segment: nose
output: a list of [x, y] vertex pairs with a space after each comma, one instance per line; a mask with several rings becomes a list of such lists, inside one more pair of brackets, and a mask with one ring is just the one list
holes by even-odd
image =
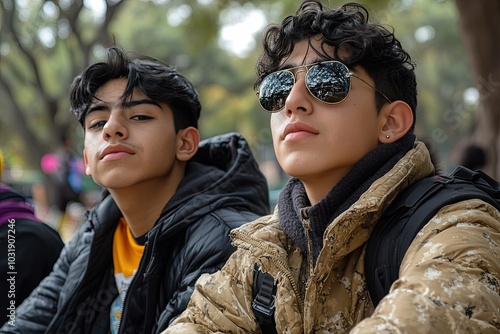
[[118, 139], [124, 139], [128, 137], [128, 131], [126, 126], [124, 122], [123, 116], [122, 116], [117, 113], [111, 113], [109, 118], [103, 128], [103, 136], [105, 140]]
[[312, 106], [311, 99], [313, 99], [306, 86], [305, 80], [306, 78], [306, 69], [299, 69], [295, 74], [295, 83], [290, 92], [285, 102], [285, 109], [287, 117], [291, 117], [293, 113], [299, 112], [308, 114], [312, 113]]

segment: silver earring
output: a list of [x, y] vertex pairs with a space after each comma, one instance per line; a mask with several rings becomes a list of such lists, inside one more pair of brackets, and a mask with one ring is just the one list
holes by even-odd
[[390, 138], [390, 134], [386, 134], [385, 138], [386, 137], [388, 140]]

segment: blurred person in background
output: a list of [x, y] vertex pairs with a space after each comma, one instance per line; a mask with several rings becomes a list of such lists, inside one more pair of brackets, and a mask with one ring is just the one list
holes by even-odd
[[487, 163], [487, 155], [486, 151], [483, 147], [478, 144], [469, 141], [465, 141], [465, 142], [458, 144], [454, 151], [454, 158], [458, 164], [466, 167], [472, 170], [476, 170], [484, 168]]
[[71, 202], [80, 202], [80, 196], [83, 190], [84, 163], [82, 158], [77, 155], [72, 145], [66, 136], [62, 136], [59, 148], [55, 152], [45, 154], [40, 161], [42, 171], [51, 178], [57, 188], [57, 192], [53, 201], [59, 210], [64, 213]]
[[[0, 308], [2, 316], [6, 315], [9, 320], [10, 311], [22, 303], [32, 291], [52, 270], [54, 264], [59, 256], [64, 244], [59, 235], [54, 229], [38, 219], [35, 215], [34, 209], [28, 202], [26, 197], [16, 191], [6, 184], [0, 182]], [[0, 150], [0, 181], [4, 165], [4, 158]], [[2, 322], [7, 319], [3, 317]]]
[[48, 188], [42, 184], [35, 185], [33, 188], [33, 194], [36, 201], [36, 208], [39, 215], [46, 218], [53, 227], [57, 229], [65, 241], [69, 240], [78, 227], [83, 223], [83, 215], [85, 211], [85, 207], [82, 201], [87, 190], [84, 189], [84, 163], [82, 157], [78, 155], [67, 136], [62, 135], [59, 146], [54, 152], [45, 154], [41, 159], [40, 166], [42, 171], [50, 180], [53, 187]]

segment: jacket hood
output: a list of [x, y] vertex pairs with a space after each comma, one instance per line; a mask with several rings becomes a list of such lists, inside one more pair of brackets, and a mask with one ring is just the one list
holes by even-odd
[[[205, 139], [201, 142], [197, 153], [187, 165], [185, 175], [174, 195], [166, 205], [155, 229], [160, 228], [162, 234], [168, 230], [180, 228], [219, 208], [229, 207], [239, 211], [251, 212], [261, 216], [268, 214], [270, 209], [267, 181], [254, 158], [250, 148], [243, 136], [237, 133], [229, 133]], [[113, 228], [121, 216], [120, 212], [111, 196], [107, 196], [96, 208], [94, 212], [94, 222], [100, 221], [109, 227], [107, 222], [112, 221]]]
[[[247, 211], [255, 213], [261, 216], [268, 214], [270, 209], [267, 181], [260, 170], [248, 144], [244, 137], [237, 133], [228, 133], [204, 140], [200, 143], [198, 151], [191, 161], [187, 164], [185, 176], [173, 197], [165, 207], [165, 211], [171, 211], [175, 208], [182, 206], [175, 214], [185, 216], [181, 219], [195, 220], [200, 216], [221, 207], [230, 207], [240, 211]], [[195, 212], [199, 212], [198, 216]]]

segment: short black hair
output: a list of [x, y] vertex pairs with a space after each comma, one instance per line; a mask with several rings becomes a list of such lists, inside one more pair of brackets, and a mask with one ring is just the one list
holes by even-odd
[[78, 76], [74, 80], [70, 88], [70, 110], [75, 116], [83, 127], [90, 105], [95, 98], [96, 91], [110, 80], [122, 78], [127, 79], [127, 85], [121, 98], [124, 103], [131, 97], [134, 88], [139, 88], [143, 93], [156, 102], [165, 103], [172, 109], [176, 131], [191, 126], [197, 128], [201, 107], [197, 93], [192, 83], [182, 75], [173, 67], [151, 57], [127, 53], [116, 45], [106, 50], [107, 61], [99, 62], [89, 66]]
[[[257, 79], [255, 85], [256, 90], [267, 75], [277, 70], [281, 64], [293, 51], [295, 44], [300, 41], [306, 39], [310, 41], [314, 36], [321, 36], [322, 40], [321, 50], [314, 50], [318, 55], [326, 60], [339, 60], [351, 68], [358, 65], [364, 68], [373, 80], [376, 88], [388, 97], [391, 101], [402, 100], [411, 107], [415, 120], [417, 103], [417, 88], [416, 77], [414, 72], [415, 66], [410, 56], [403, 48], [392, 32], [381, 25], [369, 22], [369, 11], [365, 6], [355, 3], [347, 3], [336, 9], [328, 9], [317, 0], [307, 0], [302, 3], [294, 16], [288, 16], [279, 25], [270, 25], [264, 33], [263, 46], [263, 51], [257, 63]], [[387, 99], [379, 94], [375, 94], [376, 104], [379, 111]], [[335, 50], [335, 54], [328, 54], [323, 45], [333, 46]], [[342, 51], [343, 58], [338, 52]]]

